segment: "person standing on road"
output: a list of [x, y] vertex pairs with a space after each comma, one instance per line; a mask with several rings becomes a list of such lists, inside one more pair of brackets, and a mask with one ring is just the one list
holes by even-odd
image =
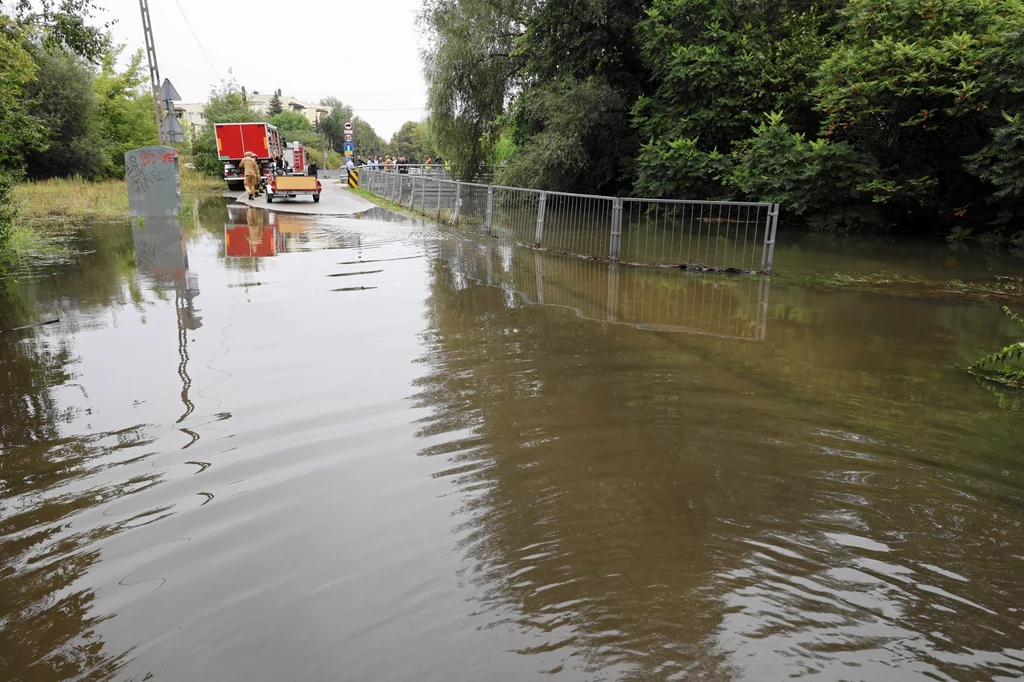
[[352, 157], [350, 156], [348, 157], [347, 158], [346, 166], [347, 171], [351, 171], [355, 169], [356, 165], [353, 161]]
[[252, 152], [245, 152], [244, 156], [240, 163], [244, 174], [244, 181], [245, 189], [250, 200], [254, 198], [258, 193], [259, 189], [259, 180], [260, 168], [255, 156]]
[[315, 161], [311, 161], [308, 166], [308, 176], [318, 177], [318, 167]]

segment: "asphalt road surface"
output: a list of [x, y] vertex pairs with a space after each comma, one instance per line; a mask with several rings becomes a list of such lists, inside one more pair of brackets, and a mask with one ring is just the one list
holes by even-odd
[[374, 204], [350, 192], [332, 177], [321, 177], [322, 189], [320, 202], [314, 202], [310, 196], [299, 196], [292, 199], [275, 196], [273, 203], [267, 204], [266, 193], [250, 201], [245, 192], [227, 192], [226, 196], [232, 197], [239, 203], [252, 206], [272, 209], [276, 212], [289, 212], [316, 215], [350, 215], [374, 208]]

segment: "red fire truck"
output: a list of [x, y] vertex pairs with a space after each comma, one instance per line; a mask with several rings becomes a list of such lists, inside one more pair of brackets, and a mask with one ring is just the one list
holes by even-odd
[[283, 145], [277, 128], [270, 123], [237, 123], [215, 124], [215, 133], [219, 158], [224, 164], [224, 176], [230, 190], [242, 190], [244, 186], [244, 175], [238, 165], [247, 151], [255, 153], [264, 175], [268, 177], [271, 173], [271, 164], [282, 158]]

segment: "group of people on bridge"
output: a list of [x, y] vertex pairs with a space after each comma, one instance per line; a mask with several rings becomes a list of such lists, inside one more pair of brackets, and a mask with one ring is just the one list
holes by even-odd
[[[378, 156], [371, 156], [365, 159], [358, 155], [354, 162], [350, 158], [344, 167], [348, 168], [357, 167], [386, 172], [409, 173], [409, 166], [421, 166], [403, 155], [394, 157], [386, 154], [383, 160]], [[426, 168], [436, 167], [445, 168], [445, 161], [440, 156], [435, 159], [427, 156], [423, 165]]]

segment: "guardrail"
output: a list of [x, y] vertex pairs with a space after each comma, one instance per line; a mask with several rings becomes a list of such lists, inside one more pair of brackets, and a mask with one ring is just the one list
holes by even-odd
[[575, 194], [454, 181], [428, 173], [392, 173], [361, 168], [360, 186], [385, 199], [452, 224], [468, 224], [481, 233], [540, 248], [573, 255], [635, 264], [682, 267], [689, 269], [755, 273], [771, 273], [779, 210], [778, 204], [755, 202], [732, 202], [628, 198]]

